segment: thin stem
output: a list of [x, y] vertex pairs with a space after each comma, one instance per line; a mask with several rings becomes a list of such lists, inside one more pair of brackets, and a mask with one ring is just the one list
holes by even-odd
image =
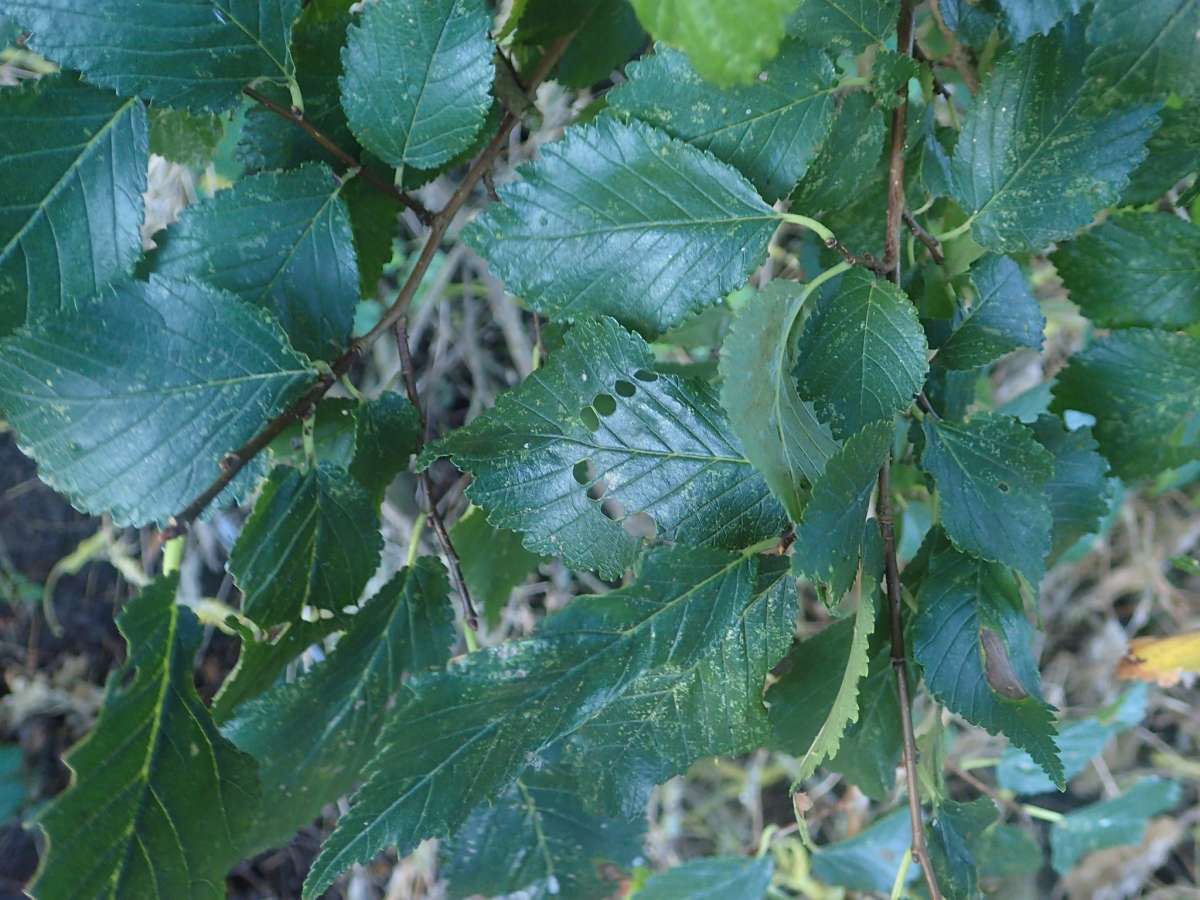
[[783, 221], [802, 226], [818, 235], [824, 241], [828, 244], [837, 240], [832, 231], [817, 220], [803, 215], [791, 213], [781, 213], [780, 217]]
[[[427, 514], [447, 563], [451, 579], [461, 601], [464, 621], [467, 627], [472, 630], [478, 628], [478, 616], [465, 581], [460, 559], [447, 530], [434, 498], [429, 470], [425, 469], [419, 476], [421, 491], [424, 495]], [[405, 317], [401, 317], [395, 324], [395, 337], [401, 360], [401, 366], [408, 399], [417, 412], [420, 425], [418, 442], [414, 452], [419, 453], [427, 432], [427, 421], [420, 399]]]
[[903, 898], [909, 870], [912, 862], [912, 853], [911, 848], [907, 848], [902, 858], [901, 863], [897, 871], [890, 894], [890, 900], [900, 900]]
[[[925, 838], [917, 772], [917, 751], [912, 718], [897, 552], [893, 518], [889, 456], [881, 468], [878, 477], [877, 517], [884, 547], [885, 579], [888, 603], [891, 658], [898, 692], [903, 742], [903, 762], [906, 774], [908, 804], [912, 833], [911, 854], [921, 868], [932, 900], [941, 900], [941, 894], [929, 855]], [[892, 113], [889, 153], [888, 192], [884, 263], [890, 280], [899, 287], [901, 281], [900, 262], [900, 230], [905, 203], [904, 180], [904, 153], [908, 87], [906, 82], [896, 91], [901, 101]], [[897, 34], [897, 51], [912, 56], [914, 42], [914, 20], [912, 0], [901, 0]]]
[[[222, 457], [219, 475], [183, 510], [174, 516], [158, 536], [159, 543], [184, 533], [190, 525], [232, 481], [240, 471], [290, 425], [305, 416], [340, 378], [350, 370], [356, 360], [403, 317], [424, 276], [436, 254], [453, 218], [470, 197], [474, 188], [502, 151], [519, 120], [514, 114], [508, 113], [502, 119], [496, 135], [472, 165], [443, 209], [434, 216], [421, 253], [392, 305], [369, 333], [353, 341], [345, 352], [335, 360], [293, 404], [273, 419], [269, 420], [258, 433], [243, 445]], [[574, 34], [559, 39], [548, 51], [529, 80], [529, 91], [534, 90], [559, 61]]]
[[945, 258], [940, 242], [921, 225], [910, 210], [904, 209], [902, 216], [903, 220], [913, 234], [929, 251], [934, 262], [940, 265], [944, 264]]
[[295, 107], [289, 109], [273, 101], [253, 87], [248, 86], [242, 89], [245, 94], [268, 110], [301, 128], [320, 146], [350, 170], [358, 170], [361, 177], [377, 189], [388, 194], [415, 213], [426, 226], [432, 221], [432, 214], [420, 201], [402, 191], [393, 183], [362, 166], [358, 159], [342, 148], [331, 138], [306, 119], [302, 111]]
[[419, 512], [413, 523], [406, 558], [406, 567], [410, 567], [414, 565], [417, 559], [419, 553], [420, 541], [428, 515], [424, 512]]
[[968, 232], [973, 222], [973, 217], [969, 217], [968, 219], [958, 226], [945, 233], [933, 236], [939, 243], [944, 243]]

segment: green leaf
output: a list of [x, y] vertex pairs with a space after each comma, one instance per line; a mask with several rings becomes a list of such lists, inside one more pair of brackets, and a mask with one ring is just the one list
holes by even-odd
[[793, 571], [829, 586], [831, 602], [839, 600], [852, 585], [858, 572], [864, 544], [864, 522], [879, 472], [891, 449], [894, 430], [890, 422], [875, 422], [851, 437], [829, 461], [821, 478], [817, 481], [802, 520], [796, 531]]
[[444, 666], [456, 637], [445, 569], [433, 558], [423, 558], [394, 576], [350, 621], [348, 629], [327, 658], [292, 683], [284, 683], [242, 705], [221, 732], [236, 745], [259, 761], [260, 781], [271, 800], [259, 815], [251, 848], [255, 850], [285, 843], [296, 830], [316, 817], [325, 803], [332, 802], [354, 787], [375, 750], [375, 741], [404, 675]]
[[275, 684], [288, 666], [309, 648], [318, 645], [335, 633], [345, 630], [348, 617], [336, 615], [331, 617], [312, 620], [299, 619], [285, 625], [280, 634], [256, 640], [245, 630], [242, 635], [242, 645], [236, 665], [226, 677], [212, 703], [213, 719], [220, 724], [226, 722], [244, 702], [263, 693]]
[[524, 180], [500, 189], [501, 200], [464, 230], [464, 238], [487, 259], [493, 272], [536, 311], [558, 320], [607, 314], [649, 336], [662, 333], [742, 284], [763, 256], [779, 217], [735, 170], [700, 150], [636, 121], [625, 123], [603, 115], [591, 124], [569, 128], [563, 140], [542, 147], [540, 160], [522, 169]]
[[228, 293], [195, 283], [152, 276], [149, 282], [129, 282], [110, 288], [73, 311], [27, 326], [0, 343], [0, 401], [24, 451], [38, 461], [40, 476], [81, 510], [93, 513], [109, 512], [120, 526], [166, 522], [217, 476], [222, 455], [246, 442], [266, 422], [298, 397], [316, 376], [307, 360], [290, 349], [280, 328], [263, 312], [247, 306]]
[[[1083, 771], [1091, 760], [1098, 757], [1112, 737], [1138, 724], [1146, 713], [1147, 685], [1139, 684], [1128, 690], [1114, 705], [1100, 711], [1094, 716], [1070, 722], [1061, 727], [1057, 740], [1064, 769], [1064, 779], [1070, 780]], [[1004, 752], [996, 769], [997, 780], [1001, 788], [1023, 795], [1031, 795], [1055, 791], [1055, 786], [1027, 753], [1010, 747]]]
[[871, 71], [870, 88], [882, 109], [893, 109], [900, 104], [900, 97], [897, 92], [912, 79], [918, 77], [920, 70], [920, 64], [911, 56], [883, 48], [876, 51]]
[[1119, 797], [1086, 806], [1069, 813], [1052, 827], [1050, 834], [1053, 867], [1061, 874], [1067, 873], [1087, 854], [1113, 847], [1139, 844], [1143, 840], [1150, 817], [1168, 812], [1179, 804], [1182, 792], [1176, 782], [1150, 776], [1141, 780]]
[[912, 303], [901, 289], [859, 267], [845, 273], [835, 295], [821, 301], [807, 322], [797, 355], [798, 363], [795, 372], [801, 396], [813, 401], [819, 415], [830, 422], [835, 437], [845, 438], [872, 422], [892, 419], [895, 414], [907, 408], [923, 384], [927, 369], [925, 336]]
[[935, 550], [918, 593], [919, 610], [913, 625], [913, 656], [923, 669], [926, 687], [947, 708], [994, 734], [1002, 733], [1014, 744], [1029, 752], [1060, 790], [1065, 788], [1064, 770], [1055, 741], [1054, 709], [1042, 699], [1037, 664], [1032, 652], [1033, 630], [1025, 617], [1018, 583], [1004, 567], [967, 556], [946, 545]]
[[[576, 598], [566, 609], [547, 618], [533, 638], [461, 656], [446, 672], [420, 676], [409, 683], [415, 698], [391, 718], [365, 783], [313, 865], [305, 885], [304, 898], [316, 898], [350, 863], [365, 861], [390, 843], [403, 855], [424, 838], [444, 835], [456, 829], [476, 806], [508, 787], [540, 752], [600, 714], [648, 671], [686, 670], [733, 630], [747, 627], [744, 617], [755, 613], [763, 594], [781, 594], [787, 581], [779, 561], [682, 547], [652, 551], [645, 559], [637, 583], [601, 596]], [[775, 578], [759, 580], [760, 565], [777, 573]]]
[[160, 248], [152, 259], [153, 271], [175, 278], [195, 277], [273, 312], [295, 347], [315, 359], [334, 360], [348, 343], [359, 292], [359, 279], [349, 218], [341, 196], [342, 182], [322, 165], [309, 165], [295, 171], [254, 175], [204, 201], [188, 207], [177, 222], [156, 238]]
[[514, 45], [522, 49], [549, 48], [556, 39], [574, 33], [552, 77], [556, 81], [571, 88], [589, 88], [597, 82], [603, 81], [646, 46], [647, 36], [628, 0], [522, 0], [514, 5], [514, 11], [504, 27], [506, 32], [519, 22], [519, 28], [513, 38]]
[[966, 802], [943, 800], [926, 826], [930, 858], [939, 886], [947, 900], [976, 900], [979, 896], [979, 875], [972, 845], [998, 817], [999, 811], [993, 801], [985, 796]]
[[1093, 431], [1101, 452], [1109, 460], [1116, 475], [1128, 479], [1152, 476], [1200, 457], [1200, 410], [1195, 399], [1200, 395], [1200, 340], [1192, 336], [1137, 329], [1129, 329], [1097, 339], [1090, 347], [1073, 356], [1053, 387], [1053, 411], [1072, 409], [1092, 415], [1096, 420]]
[[268, 447], [273, 462], [301, 469], [309, 469], [310, 463], [304, 444], [304, 431], [311, 428], [313, 449], [317, 461], [345, 469], [350, 466], [353, 457], [357, 414], [360, 404], [351, 398], [326, 396], [316, 404], [314, 412], [307, 420], [291, 423]]
[[988, 828], [972, 842], [971, 851], [976, 861], [980, 877], [988, 879], [1037, 874], [1044, 864], [1042, 848], [1025, 828], [997, 823]]
[[[339, 80], [343, 72], [341, 54], [351, 16], [345, 9], [349, 4], [328, 16], [323, 15], [318, 3], [308, 2], [294, 26], [292, 36], [292, 54], [295, 62], [296, 80], [304, 100], [304, 119], [348, 152], [358, 156], [360, 150], [342, 110]], [[319, 145], [302, 128], [257, 103], [246, 106], [245, 123], [236, 146], [237, 156], [251, 172], [290, 169], [307, 162], [341, 163]], [[258, 86], [259, 91], [284, 107], [290, 107], [292, 101], [287, 87], [264, 84]], [[373, 188], [377, 195], [386, 196]]]
[[[418, 463], [424, 467], [443, 455], [474, 477], [466, 492], [494, 526], [523, 532], [527, 549], [539, 555], [562, 556], [569, 566], [598, 570], [604, 577], [617, 578], [634, 562], [642, 542], [624, 529], [622, 520], [641, 512], [655, 520], [658, 538], [694, 545], [742, 548], [782, 530], [786, 518], [764, 482], [744, 456], [717, 403], [714, 389], [703, 383], [649, 372], [654, 360], [647, 344], [609, 319], [583, 321], [567, 332], [564, 346], [515, 390], [500, 396], [494, 409], [427, 448]], [[603, 490], [603, 502], [588, 494]]]
[[933, 477], [938, 492], [942, 523], [955, 546], [967, 553], [1016, 568], [1035, 586], [1039, 584], [1045, 568], [1044, 559], [1051, 549], [1052, 516], [1045, 492], [1054, 472], [1054, 457], [1037, 442], [1030, 431], [1011, 418], [995, 414], [981, 414], [962, 424], [926, 418], [922, 426], [926, 442], [920, 465]]
[[32, 321], [60, 310], [74, 309], [77, 302], [98, 292], [108, 283], [129, 273], [142, 253], [143, 193], [147, 187], [148, 152], [147, 119], [144, 105], [136, 99], [123, 100], [63, 74], [0, 93], [0, 192], [5, 204], [0, 213], [0, 335], [8, 333], [28, 319]]
[[1097, 81], [1108, 97], [1117, 101], [1138, 100], [1159, 100], [1173, 91], [1188, 98], [1197, 94], [1200, 77], [1200, 59], [1196, 51], [1196, 36], [1200, 31], [1200, 0], [1148, 0], [1132, 5], [1116, 0], [1097, 0], [1088, 25], [1087, 40], [1096, 48], [1087, 59], [1086, 74]]
[[858, 693], [861, 680], [867, 673], [870, 661], [868, 646], [875, 624], [876, 600], [880, 571], [863, 571], [855, 618], [838, 621], [796, 646], [788, 656], [791, 667], [767, 692], [774, 747], [798, 757], [799, 769], [792, 773], [795, 783], [811, 777], [821, 763], [837, 755], [846, 731], [859, 717]]
[[1101, 226], [1058, 248], [1051, 257], [1072, 298], [1091, 321], [1102, 327], [1119, 328], [1134, 326], [1180, 330], [1200, 321], [1200, 227], [1169, 214], [1122, 212], [1109, 217]]
[[635, 900], [764, 900], [774, 872], [774, 858], [768, 854], [760, 858], [720, 857], [695, 859], [661, 873], [651, 876], [634, 895]]
[[857, 54], [870, 44], [884, 42], [896, 28], [900, 5], [898, 0], [803, 0], [788, 22], [788, 33], [810, 45], [824, 50], [847, 51]]
[[753, 4], [731, 4], [717, 0], [630, 0], [646, 30], [656, 38], [687, 53], [695, 69], [702, 77], [721, 85], [749, 82], [776, 53], [784, 35], [786, 19], [799, 0], [759, 0]]
[[397, 199], [361, 178], [352, 178], [344, 184], [342, 194], [349, 216], [356, 252], [359, 274], [359, 293], [362, 298], [374, 298], [378, 295], [380, 283], [385, 268], [393, 258], [395, 238], [402, 207]]
[[769, 721], [763, 701], [764, 681], [792, 643], [799, 602], [794, 579], [786, 577], [786, 559], [762, 560], [759, 565], [753, 601], [737, 621], [693, 665], [650, 672], [637, 679], [619, 699], [568, 739], [568, 761], [581, 773], [584, 796], [589, 805], [608, 813], [630, 816], [643, 815], [653, 787], [686, 772], [693, 763], [706, 757], [743, 755], [766, 744], [769, 734]]
[[799, 521], [808, 497], [808, 486], [817, 481], [838, 446], [828, 426], [819, 420], [811, 404], [801, 400], [792, 375], [796, 327], [810, 288], [778, 279], [759, 292], [740, 310], [723, 344], [719, 365], [722, 380], [721, 403], [748, 456], [794, 521]]
[[645, 829], [644, 814], [630, 819], [593, 816], [580, 801], [582, 776], [563, 768], [560, 764], [542, 761], [541, 766], [529, 769], [493, 803], [481, 804], [450, 839], [442, 843], [439, 873], [449, 884], [449, 900], [485, 895], [519, 896], [539, 900], [559, 895], [577, 900], [608, 900], [617, 888], [616, 871], [629, 869], [642, 857], [641, 837]]
[[42, 812], [38, 820], [47, 835], [48, 849], [31, 892], [46, 900], [87, 896], [200, 898], [223, 898], [225, 872], [241, 858], [246, 837], [260, 803], [254, 760], [221, 737], [193, 686], [193, 662], [204, 632], [191, 611], [175, 603], [176, 577], [156, 580], [125, 607], [117, 622], [130, 650], [121, 673], [107, 682], [104, 706], [92, 731], [65, 759], [73, 774], [71, 786]]
[[952, 369], [971, 369], [990, 363], [1007, 353], [1022, 347], [1041, 349], [1046, 321], [1020, 267], [1008, 257], [988, 255], [973, 266], [970, 275], [974, 296], [968, 309], [956, 308], [952, 333], [938, 350], [935, 359], [939, 365]]
[[1068, 238], [1091, 221], [1097, 211], [1119, 199], [1130, 174], [1145, 157], [1144, 144], [1156, 126], [1153, 105], [1102, 115], [1094, 107], [1083, 68], [1086, 51], [1081, 28], [1069, 24], [1047, 38], [1035, 37], [1001, 59], [977, 96], [956, 145], [950, 169], [952, 195], [970, 217], [972, 238], [981, 245], [996, 252], [1038, 251], [1050, 242]]
[[1015, 43], [1019, 44], [1035, 35], [1046, 35], [1061, 22], [1076, 14], [1084, 4], [1084, 0], [998, 0], [1007, 22], [1007, 29]]
[[495, 48], [489, 36], [491, 17], [482, 0], [381, 0], [366, 6], [360, 22], [350, 28], [343, 57], [342, 102], [352, 129], [362, 145], [398, 169], [433, 169], [469, 147], [485, 120], [492, 103], [490, 87], [495, 76], [493, 57]]
[[348, 472], [372, 494], [377, 506], [386, 489], [399, 473], [408, 469], [409, 459], [417, 450], [422, 438], [420, 417], [417, 411], [405, 397], [393, 390], [358, 406], [355, 422], [354, 455]]
[[224, 135], [224, 122], [221, 117], [210, 113], [195, 114], [183, 109], [173, 109], [157, 106], [150, 110], [149, 123], [150, 151], [173, 162], [193, 168], [203, 167], [212, 159]]
[[804, 173], [830, 129], [835, 110], [833, 66], [823, 53], [788, 40], [760, 77], [748, 85], [721, 90], [701, 77], [683, 54], [665, 47], [628, 67], [627, 82], [608, 94], [609, 106], [619, 112], [636, 117], [706, 151], [739, 169], [770, 203], [788, 195]]
[[[843, 886], [852, 890], [887, 895], [891, 890], [902, 860], [911, 843], [912, 831], [908, 810], [902, 806], [877, 819], [854, 837], [817, 849], [812, 855], [812, 876], [822, 884]], [[919, 877], [916, 865], [909, 870], [909, 882]]]
[[490, 525], [481, 509], [473, 507], [449, 529], [451, 540], [460, 557], [464, 579], [475, 603], [483, 609], [488, 627], [497, 626], [514, 589], [525, 581], [538, 565], [539, 557], [525, 549], [518, 533]]
[[1042, 415], [1031, 425], [1035, 438], [1054, 456], [1054, 473], [1046, 488], [1053, 521], [1050, 561], [1059, 557], [1082, 537], [1095, 532], [1108, 511], [1110, 489], [1107, 478], [1108, 463], [1097, 451], [1098, 446], [1086, 426], [1069, 432], [1056, 416]]
[[1148, 141], [1146, 158], [1134, 172], [1121, 200], [1122, 204], [1144, 204], [1153, 202], [1190, 174], [1200, 168], [1200, 103], [1195, 102], [1181, 108], [1164, 108], [1160, 114], [1161, 125]]
[[228, 567], [243, 595], [243, 612], [260, 625], [268, 626], [296, 620], [304, 606], [334, 612], [357, 602], [378, 565], [383, 545], [377, 506], [357, 480], [327, 463], [304, 473], [287, 466], [277, 467], [271, 474], [255, 507], [230, 555]]
[[128, 0], [8, 0], [5, 11], [34, 34], [30, 41], [32, 48], [64, 67], [80, 70], [88, 81], [111, 88], [123, 96], [142, 96], [166, 105], [218, 111], [237, 104], [244, 86], [259, 79], [288, 80], [294, 71], [289, 50], [291, 27], [300, 10], [300, 0], [162, 0], [130, 10]]

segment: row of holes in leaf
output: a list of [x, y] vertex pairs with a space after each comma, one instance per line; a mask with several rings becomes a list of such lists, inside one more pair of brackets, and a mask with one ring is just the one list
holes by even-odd
[[[620, 523], [631, 536], [652, 541], [656, 534], [656, 525], [650, 515], [640, 512], [627, 516], [624, 506], [615, 498], [605, 496], [611, 485], [606, 479], [605, 474], [599, 471], [591, 459], [583, 459], [574, 466], [573, 476], [577, 483], [586, 488], [589, 499], [600, 504], [601, 511], [610, 520]], [[593, 434], [600, 429], [600, 419], [616, 413], [618, 401], [612, 394], [601, 392], [593, 398], [590, 405], [582, 408], [579, 414], [583, 423]], [[625, 400], [634, 397], [637, 391], [636, 385], [626, 379], [618, 379], [613, 386], [614, 393]], [[658, 379], [658, 375], [652, 371], [640, 369], [633, 374], [636, 380], [646, 383], [652, 383]]]

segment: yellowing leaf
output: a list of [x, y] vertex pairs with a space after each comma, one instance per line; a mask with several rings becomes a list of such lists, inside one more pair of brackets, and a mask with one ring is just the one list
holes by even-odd
[[1166, 637], [1134, 639], [1119, 664], [1116, 675], [1123, 680], [1141, 680], [1156, 683], [1164, 687], [1173, 686], [1179, 682], [1184, 672], [1200, 673], [1200, 629]]

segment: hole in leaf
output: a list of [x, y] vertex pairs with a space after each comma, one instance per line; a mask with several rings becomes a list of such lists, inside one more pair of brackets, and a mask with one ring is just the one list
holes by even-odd
[[590, 406], [581, 409], [580, 414], [581, 419], [585, 427], [593, 433], [599, 429], [599, 419], [595, 411]]
[[596, 413], [603, 417], [607, 417], [615, 413], [617, 407], [615, 398], [606, 393], [600, 393], [594, 399], [592, 405]]
[[622, 379], [618, 379], [615, 384], [615, 390], [618, 395], [624, 398], [629, 398], [634, 396], [637, 389], [631, 382]]
[[588, 485], [591, 481], [590, 474], [591, 465], [589, 460], [586, 459], [579, 462], [573, 467], [572, 474], [576, 482], [582, 486]]
[[656, 523], [650, 515], [644, 512], [637, 512], [625, 517], [622, 521], [623, 529], [633, 537], [652, 541], [656, 538], [657, 532]]
[[1008, 493], [1010, 489], [1009, 484], [1001, 480], [997, 485], [999, 490], [1003, 493]]
[[609, 519], [620, 523], [625, 517], [625, 510], [623, 505], [616, 499], [610, 498], [603, 501], [601, 505], [602, 513]]
[[648, 383], [658, 380], [658, 375], [650, 370], [640, 369], [634, 372], [634, 376], [637, 380]]

